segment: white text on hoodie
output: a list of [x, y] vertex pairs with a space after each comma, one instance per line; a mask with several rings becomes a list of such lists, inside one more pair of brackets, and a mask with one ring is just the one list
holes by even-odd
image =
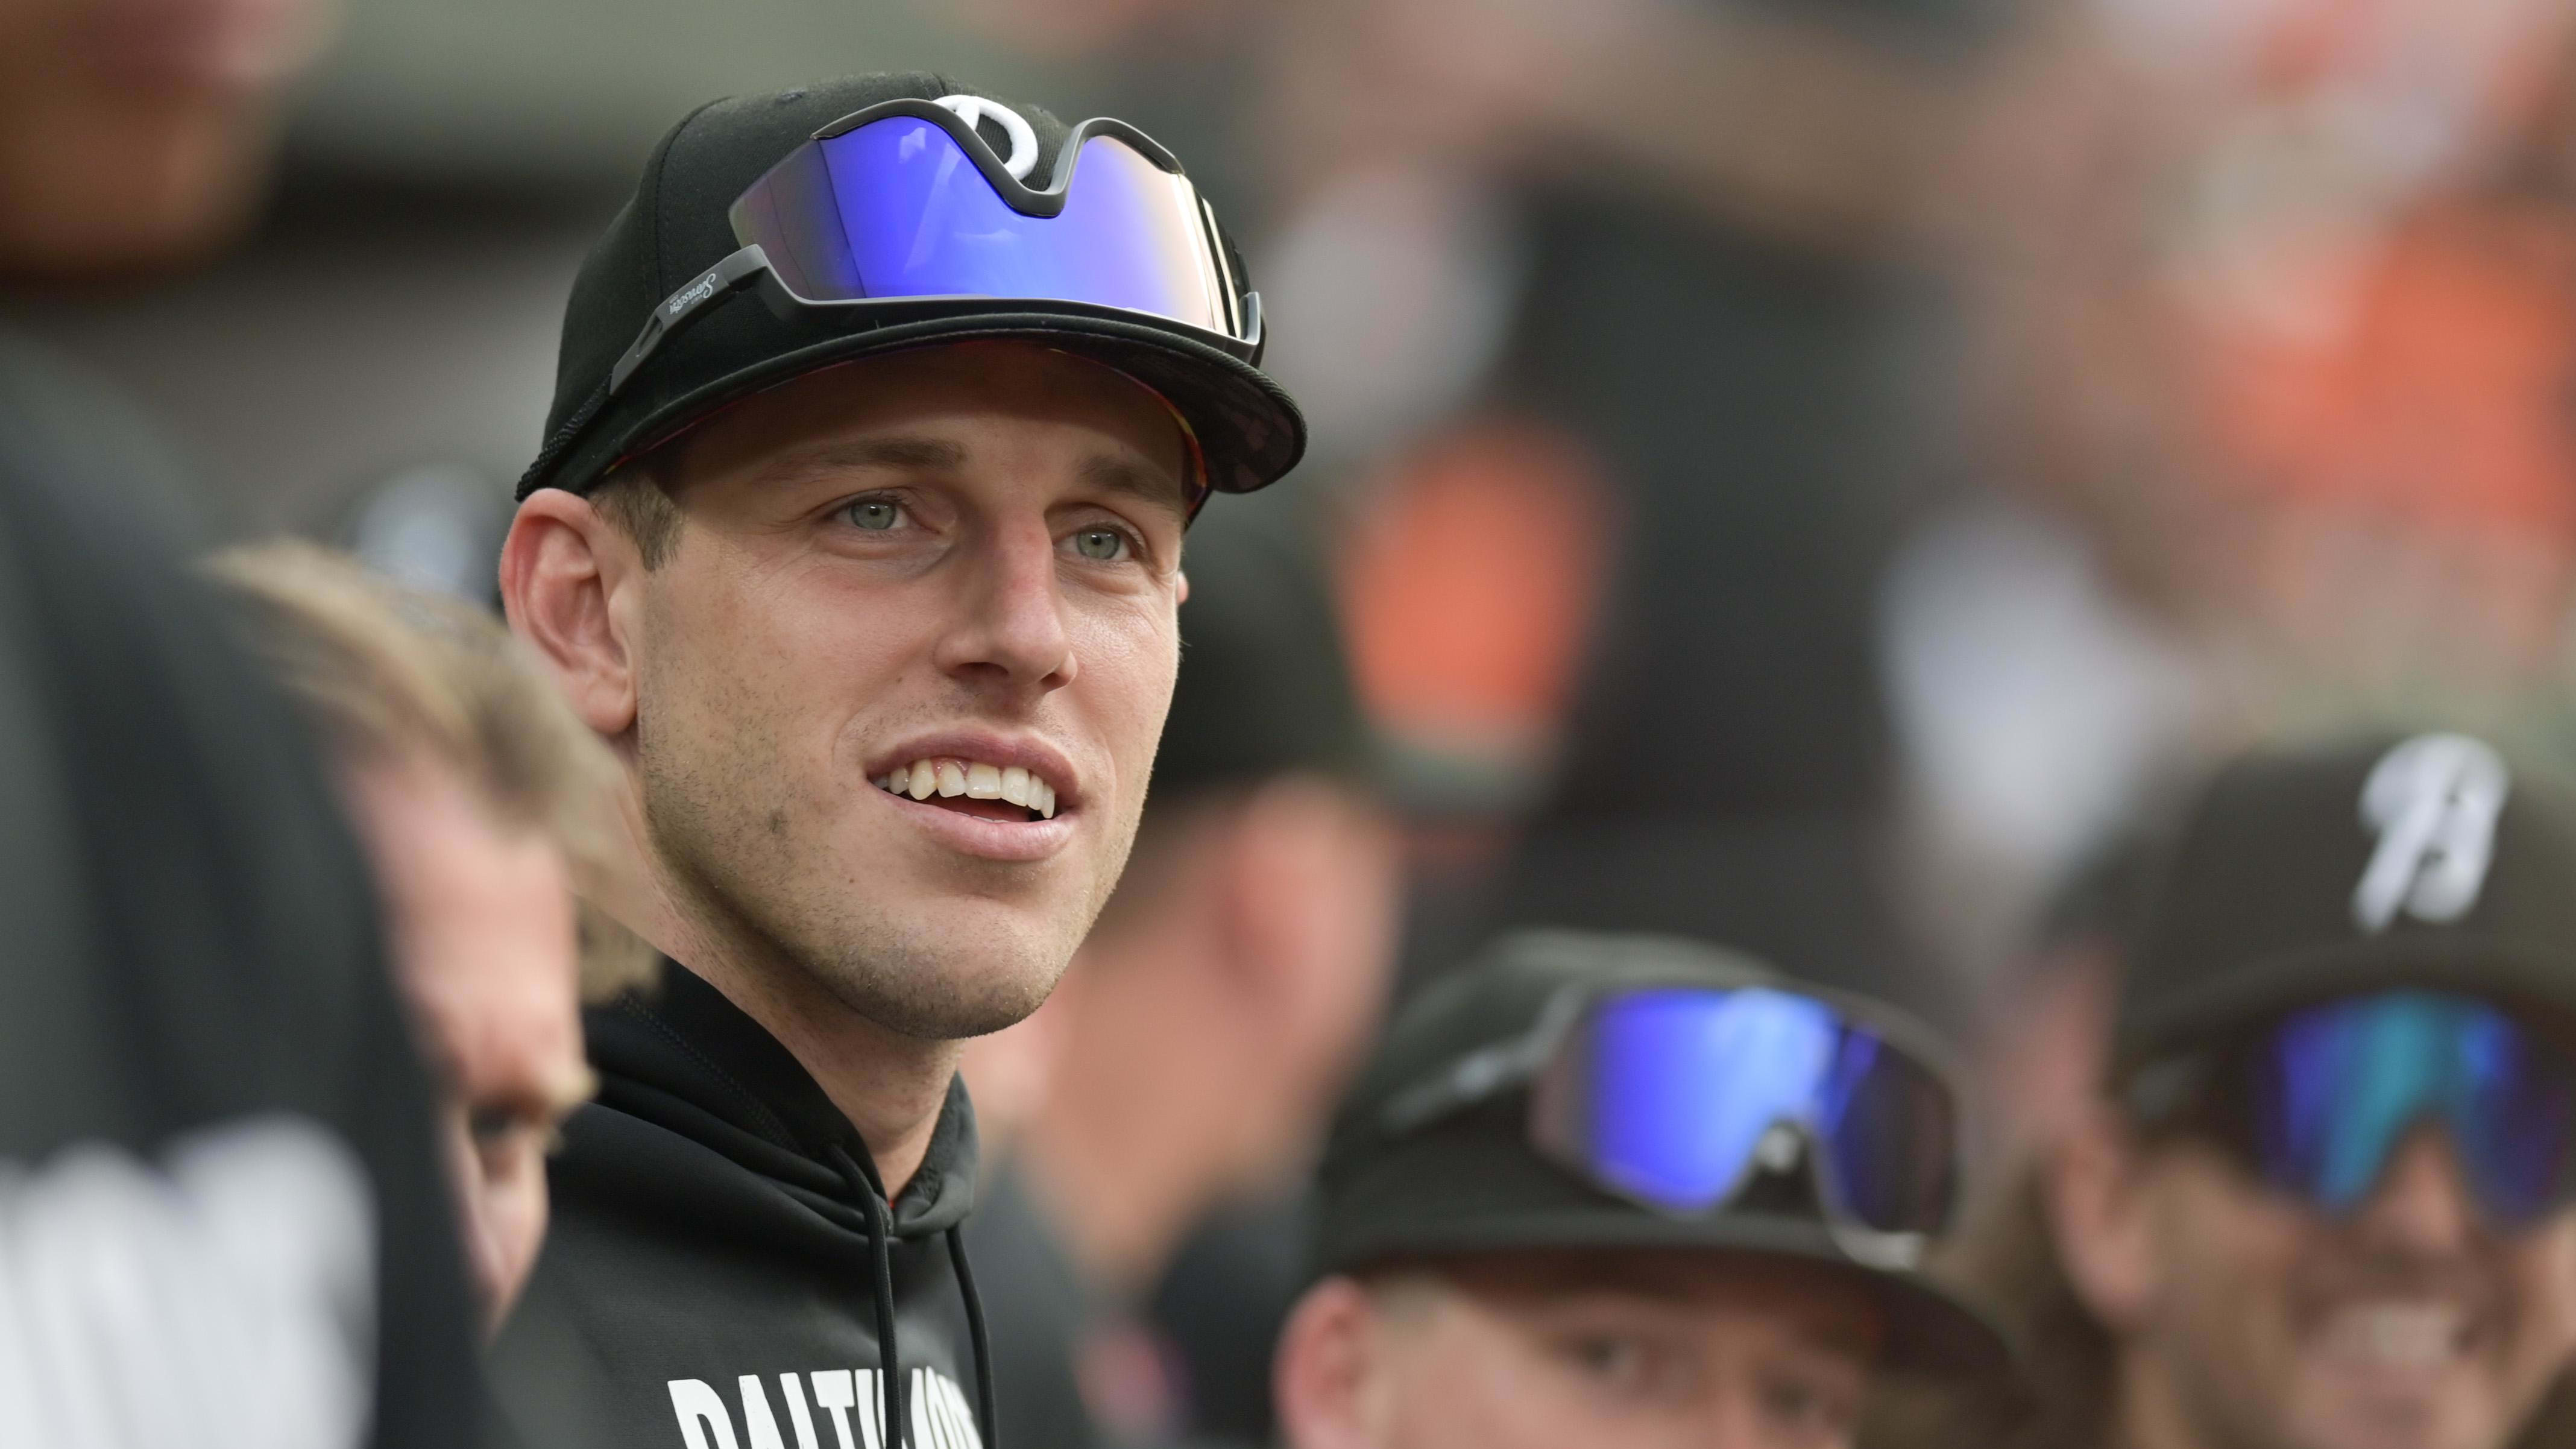
[[[892, 1449], [884, 1432], [885, 1407], [878, 1369], [834, 1369], [774, 1376], [795, 1449]], [[675, 1379], [667, 1382], [685, 1449], [789, 1449], [761, 1375], [745, 1374], [736, 1379], [743, 1429], [741, 1436], [722, 1396], [703, 1379]], [[913, 1449], [983, 1449], [965, 1397], [955, 1382], [935, 1369], [910, 1369], [907, 1399]], [[818, 1413], [831, 1438], [818, 1433]]]

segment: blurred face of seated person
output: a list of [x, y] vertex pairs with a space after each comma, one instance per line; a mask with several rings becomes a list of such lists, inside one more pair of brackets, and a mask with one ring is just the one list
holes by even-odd
[[1883, 1327], [1868, 1290], [1852, 1276], [1820, 1264], [1725, 1251], [1587, 1249], [1498, 1253], [1323, 1281], [1301, 1300], [1283, 1336], [1276, 1382], [1281, 1415], [1292, 1449], [1513, 1449], [1575, 1444], [1595, 1449], [1689, 1445], [1701, 1449], [1835, 1449], [1850, 1444], [1873, 1377]]
[[437, 1089], [438, 1124], [460, 1205], [460, 1227], [488, 1326], [497, 1325], [525, 1282], [547, 1228], [545, 1156], [560, 1121], [591, 1092], [578, 1014], [581, 998], [604, 999], [642, 979], [649, 963], [640, 945], [582, 898], [613, 900], [631, 892], [631, 868], [614, 853], [610, 816], [616, 766], [496, 619], [456, 601], [420, 595], [371, 574], [351, 559], [303, 544], [269, 544], [218, 554], [208, 570], [243, 611], [243, 641], [330, 748], [342, 797], [378, 883], [391, 966]]
[[0, 0], [0, 274], [18, 278], [89, 278], [152, 270], [191, 259], [233, 236], [248, 221], [268, 170], [282, 88], [315, 55], [338, 7], [329, 0]]
[[610, 478], [592, 498], [541, 490], [522, 504], [503, 562], [511, 621], [548, 658], [581, 714], [630, 765], [630, 819], [656, 875], [643, 934], [726, 993], [796, 1054], [862, 1132], [894, 1192], [919, 1164], [961, 1040], [1019, 1021], [1046, 997], [1117, 880], [1134, 836], [1175, 675], [1188, 474], [1180, 425], [1158, 397], [1111, 369], [1026, 343], [933, 346], [828, 368], [742, 400]]
[[415, 1018], [439, 1094], [439, 1130], [459, 1191], [467, 1256], [489, 1323], [496, 1324], [524, 1284], [544, 1238], [548, 1212], [545, 1160], [561, 1120], [590, 1094], [579, 1019], [579, 941], [569, 871], [561, 851], [542, 832], [500, 821], [461, 773], [426, 757], [371, 762], [344, 772], [344, 791], [378, 877], [396, 978]]
[[2047, 1183], [2059, 1252], [2077, 1295], [2114, 1338], [2120, 1429], [2137, 1449], [2496, 1449], [2509, 1443], [2576, 1352], [2576, 1209], [2561, 1209], [2524, 1228], [2491, 1221], [2469, 1193], [2445, 1131], [2426, 1124], [2398, 1146], [2369, 1196], [2340, 1220], [2261, 1184], [2230, 1152], [2192, 1135], [2170, 1134], [2145, 1142], [2107, 1113], [2066, 1143]]

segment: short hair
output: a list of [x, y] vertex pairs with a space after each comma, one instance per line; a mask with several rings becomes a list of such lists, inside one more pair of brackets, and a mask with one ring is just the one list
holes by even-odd
[[[208, 573], [243, 606], [248, 650], [343, 762], [357, 768], [424, 757], [457, 770], [501, 824], [544, 834], [561, 851], [574, 881], [589, 888], [607, 884], [624, 868], [614, 847], [612, 814], [621, 772], [613, 757], [499, 620], [470, 604], [399, 585], [344, 554], [302, 542], [281, 541], [224, 550], [208, 561]], [[650, 948], [597, 904], [588, 888], [578, 904], [582, 995], [602, 1001], [649, 980], [656, 964]]]
[[616, 466], [588, 494], [594, 510], [635, 545], [647, 572], [660, 568], [676, 547], [682, 514], [664, 474], [673, 463], [671, 444]]

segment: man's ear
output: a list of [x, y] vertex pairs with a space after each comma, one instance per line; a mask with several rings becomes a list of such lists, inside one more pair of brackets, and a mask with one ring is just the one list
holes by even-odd
[[2043, 1201], [2061, 1263], [2077, 1296], [2103, 1324], [2123, 1333], [2143, 1322], [2159, 1292], [2162, 1275], [2145, 1154], [2133, 1131], [2110, 1107], [2097, 1103], [2067, 1131], [2040, 1164]]
[[1367, 1291], [1348, 1277], [1332, 1276], [1315, 1285], [1298, 1301], [1282, 1329], [1274, 1361], [1273, 1390], [1276, 1409], [1288, 1449], [1372, 1449], [1379, 1435], [1372, 1380], [1378, 1327]]
[[504, 610], [512, 628], [541, 658], [585, 722], [605, 738], [618, 739], [633, 725], [637, 707], [632, 646], [641, 606], [642, 561], [638, 549], [583, 497], [558, 489], [543, 489], [520, 504], [501, 554], [500, 581]]

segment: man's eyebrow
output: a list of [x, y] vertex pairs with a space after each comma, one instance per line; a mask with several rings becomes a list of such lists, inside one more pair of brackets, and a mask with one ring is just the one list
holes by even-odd
[[1828, 1320], [1803, 1322], [1795, 1330], [1796, 1337], [1809, 1347], [1867, 1362], [1875, 1358], [1881, 1349], [1885, 1335], [1878, 1325], [1859, 1321], [1847, 1316], [1836, 1315]]
[[790, 449], [774, 456], [758, 471], [770, 481], [784, 481], [868, 469], [929, 471], [961, 469], [969, 458], [966, 447], [953, 441], [924, 436], [892, 436]]
[[1087, 456], [1078, 467], [1078, 476], [1085, 485], [1107, 493], [1131, 497], [1150, 503], [1171, 505], [1186, 512], [1189, 501], [1187, 485], [1170, 472], [1118, 454], [1100, 453]]

